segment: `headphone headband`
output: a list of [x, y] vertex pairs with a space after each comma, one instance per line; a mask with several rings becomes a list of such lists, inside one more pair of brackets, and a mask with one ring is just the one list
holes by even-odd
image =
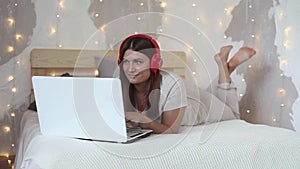
[[135, 34], [130, 36], [129, 36], [123, 40], [123, 41], [120, 46], [119, 50], [118, 65], [122, 62], [123, 58], [122, 53], [123, 52], [122, 50], [126, 42], [131, 39], [138, 37], [140, 38], [144, 38], [150, 41], [153, 45], [156, 51], [156, 53], [152, 56], [151, 60], [150, 71], [156, 73], [158, 68], [160, 68], [162, 64], [162, 60], [160, 56], [160, 50], [159, 46], [156, 41], [151, 36], [144, 34]]

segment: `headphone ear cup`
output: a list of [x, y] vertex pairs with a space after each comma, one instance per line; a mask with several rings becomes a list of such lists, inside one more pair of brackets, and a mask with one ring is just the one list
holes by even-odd
[[151, 59], [151, 61], [150, 68], [151, 72], [156, 73], [158, 68], [159, 70], [162, 66], [162, 62], [163, 62], [159, 54], [158, 55], [157, 53], [153, 55]]

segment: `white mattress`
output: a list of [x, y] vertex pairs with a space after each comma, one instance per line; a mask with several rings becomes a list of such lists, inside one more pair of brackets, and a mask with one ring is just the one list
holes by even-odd
[[86, 168], [90, 169], [95, 168], [179, 168], [279, 168], [300, 168], [300, 134], [290, 130], [261, 125], [250, 124], [242, 120], [232, 120], [213, 124], [190, 127], [182, 127], [180, 134], [175, 134], [151, 135], [151, 136], [130, 144], [126, 144], [108, 143], [67, 138], [44, 136], [40, 134], [37, 115], [34, 111], [27, 111], [24, 115], [22, 122], [23, 131], [20, 140], [19, 149], [15, 163], [17, 168], [36, 168], [51, 169]]

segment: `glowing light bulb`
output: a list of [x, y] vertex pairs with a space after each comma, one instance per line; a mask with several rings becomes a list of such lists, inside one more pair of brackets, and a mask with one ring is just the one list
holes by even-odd
[[252, 5], [247, 6], [251, 9], [252, 7]]
[[22, 39], [23, 38], [21, 34], [16, 34], [15, 37], [16, 40], [18, 41]]
[[97, 12], [95, 15], [95, 17], [99, 17], [100, 16]]
[[139, 17], [136, 19], [139, 21], [142, 19]]
[[8, 18], [7, 20], [10, 27], [11, 26], [15, 23], [15, 20], [12, 18]]
[[280, 65], [281, 67], [285, 66], [289, 65], [288, 64], [287, 60], [284, 60], [284, 59], [280, 61]]
[[249, 67], [251, 70], [252, 66], [253, 65], [248, 65], [248, 69]]
[[61, 16], [58, 14], [55, 16], [58, 18]]
[[94, 71], [94, 75], [97, 76], [99, 75], [99, 71], [97, 69]]
[[102, 1], [104, 0], [99, 0], [100, 3], [104, 2]]
[[245, 82], [245, 79], [243, 77], [242, 82]]
[[140, 6], [143, 6], [144, 4], [145, 3], [140, 3]]
[[17, 7], [18, 5], [18, 3], [15, 3], [14, 6]]
[[291, 27], [288, 27], [284, 29], [285, 35], [288, 35], [291, 30]]
[[161, 5], [160, 3], [161, 8], [166, 8], [167, 7], [167, 3], [165, 2], [161, 2]]
[[194, 3], [191, 5], [194, 7], [197, 5]]
[[282, 73], [279, 75], [282, 77], [285, 75]]
[[286, 105], [282, 103], [280, 106], [283, 107]]
[[57, 46], [60, 48], [62, 48], [62, 45], [60, 44]]
[[248, 113], [248, 114], [252, 112], [248, 109], [248, 110], [245, 111]]
[[53, 27], [51, 27], [50, 31], [50, 35], [52, 35], [56, 33], [56, 29]]
[[12, 147], [16, 146], [14, 145], [16, 144], [11, 144]]
[[252, 34], [251, 37], [254, 38], [255, 38], [255, 34]]
[[93, 42], [97, 45], [100, 43], [97, 41]]
[[9, 133], [11, 130], [12, 129], [8, 126], [3, 126], [3, 132], [5, 133]]
[[14, 93], [18, 92], [17, 91], [17, 88], [15, 87], [14, 87], [10, 90]]
[[104, 33], [105, 31], [106, 24], [105, 26], [105, 24], [100, 27], [100, 31]]
[[11, 113], [10, 114], [11, 117], [15, 117], [15, 113], [13, 112]]
[[244, 96], [242, 95], [244, 94], [240, 94], [240, 97]]
[[197, 61], [197, 59], [192, 60], [196, 63]]
[[275, 118], [273, 118], [273, 122], [276, 122], [278, 120]]
[[221, 27], [223, 24], [223, 22], [220, 21], [219, 24]]
[[284, 47], [288, 49], [289, 47], [290, 49], [291, 44], [290, 46], [290, 41], [286, 40], [283, 45]]
[[12, 75], [8, 77], [8, 81], [12, 81], [14, 78]]
[[192, 72], [193, 75], [196, 75], [196, 72]]
[[195, 19], [198, 21], [201, 19], [198, 17]]
[[255, 19], [253, 18], [252, 17], [251, 22], [255, 22]]
[[60, 9], [61, 8], [65, 8], [64, 3], [64, 1], [60, 1], [59, 4]]
[[11, 53], [12, 52], [14, 51], [14, 47], [12, 46], [8, 46], [7, 48], [7, 52]]
[[286, 90], [282, 88], [280, 88], [279, 91], [280, 94], [285, 95], [286, 94]]
[[224, 35], [224, 39], [227, 39], [227, 37], [228, 36]]
[[225, 8], [224, 10], [226, 14], [226, 15], [230, 16], [233, 9], [233, 7], [227, 7], [229, 8]]
[[51, 76], [56, 76], [56, 73], [51, 73]]

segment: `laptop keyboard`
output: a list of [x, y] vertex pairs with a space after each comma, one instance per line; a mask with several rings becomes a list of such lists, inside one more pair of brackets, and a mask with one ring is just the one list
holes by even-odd
[[127, 128], [127, 136], [130, 137], [134, 137], [135, 136], [143, 133], [141, 129], [139, 128]]

